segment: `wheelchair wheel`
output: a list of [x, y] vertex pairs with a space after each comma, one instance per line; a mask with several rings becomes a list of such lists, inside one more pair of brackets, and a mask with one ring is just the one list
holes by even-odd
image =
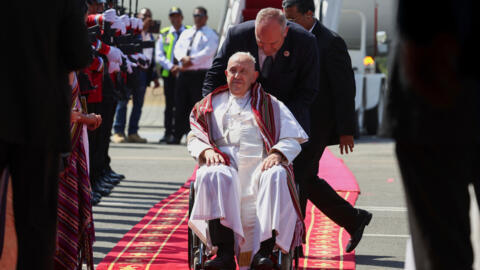
[[[295, 253], [293, 248], [289, 253], [285, 254], [283, 253], [279, 250], [274, 250], [272, 256], [273, 261], [276, 266], [274, 269], [283, 270], [292, 270], [293, 268], [293, 261], [294, 255]], [[298, 262], [296, 266], [298, 269]]]
[[[190, 270], [203, 270], [205, 261], [208, 259], [206, 248], [204, 244], [201, 241], [189, 227], [188, 229], [188, 261]], [[189, 217], [190, 217], [193, 207], [195, 200], [195, 194], [194, 185], [192, 182], [190, 186], [189, 203]]]
[[194, 269], [197, 270], [201, 270], [205, 269], [204, 266], [205, 263], [208, 258], [206, 254], [206, 249], [205, 245], [201, 242], [199, 238], [195, 236], [197, 240], [198, 244], [195, 249], [194, 263], [195, 267]]
[[[188, 257], [189, 269], [194, 270], [196, 269], [194, 259], [195, 254], [194, 245], [194, 238], [196, 238], [192, 230], [188, 226]], [[190, 219], [190, 217], [193, 208], [195, 195], [194, 186], [193, 182], [192, 181], [190, 185], [189, 202], [189, 212], [188, 214]]]

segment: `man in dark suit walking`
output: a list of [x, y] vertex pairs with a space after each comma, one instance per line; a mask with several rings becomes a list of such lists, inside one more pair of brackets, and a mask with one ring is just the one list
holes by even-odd
[[[308, 132], [310, 131], [311, 115], [310, 109], [319, 90], [320, 68], [318, 55], [319, 51], [315, 37], [297, 24], [288, 22], [285, 31], [281, 28], [275, 29], [275, 24], [280, 24], [286, 18], [281, 11], [269, 8], [259, 12], [256, 22], [251, 21], [240, 24], [231, 28], [223, 45], [206, 77], [203, 90], [205, 94], [226, 83], [223, 73], [229, 56], [238, 51], [249, 51], [257, 60], [257, 69], [261, 71], [258, 81], [263, 85], [266, 91], [274, 95], [287, 105], [304, 129]], [[359, 237], [352, 237], [355, 243], [348, 245], [354, 248], [360, 239], [366, 222], [364, 212], [357, 210], [344, 200], [323, 180], [319, 180], [316, 176], [318, 169], [318, 162], [325, 146], [321, 149], [313, 136], [319, 136], [318, 131], [324, 129], [315, 122], [315, 126], [313, 126], [310, 140], [314, 140], [302, 147], [302, 152], [294, 162], [295, 174], [303, 196], [311, 200], [322, 211], [339, 225], [346, 228], [353, 236], [359, 232]], [[273, 64], [270, 64], [265, 55], [274, 56]], [[261, 13], [268, 9], [267, 15]], [[267, 20], [262, 20], [262, 16], [266, 16]]]
[[355, 81], [350, 57], [344, 40], [336, 33], [328, 29], [314, 17], [315, 7], [313, 0], [283, 0], [284, 12], [288, 20], [297, 23], [316, 36], [320, 59], [319, 86], [319, 93], [310, 109], [311, 117], [315, 121], [312, 125], [310, 136], [310, 143], [296, 159], [295, 177], [304, 183], [305, 188], [301, 189], [304, 206], [306, 203], [306, 198], [310, 199], [317, 207], [336, 223], [346, 229], [352, 237], [345, 251], [352, 252], [361, 239], [364, 227], [370, 222], [372, 215], [365, 210], [353, 208], [350, 204], [337, 194], [326, 181], [317, 176], [319, 161], [327, 145], [339, 144], [341, 154], [353, 151], [354, 145], [353, 137], [355, 126]]
[[[60, 153], [68, 153], [70, 149], [70, 116], [71, 88], [68, 83], [68, 72], [86, 67], [91, 59], [91, 50], [84, 21], [85, 1], [75, 0], [54, 0], [47, 3], [43, 1], [29, 1], [27, 8], [24, 1], [9, 1], [4, 3], [5, 10], [17, 10], [21, 12], [5, 14], [1, 17], [2, 24], [17, 22], [14, 27], [4, 28], [4, 37], [15, 37], [13, 41], [1, 38], [6, 52], [20, 52], [18, 53], [5, 53], [3, 62], [9, 63], [9, 68], [0, 73], [2, 84], [0, 103], [0, 172], [7, 167], [11, 175], [13, 189], [15, 224], [18, 240], [18, 256], [17, 269], [53, 269], [53, 257], [55, 253], [57, 220], [57, 197]], [[3, 198], [0, 193], [0, 205]]]

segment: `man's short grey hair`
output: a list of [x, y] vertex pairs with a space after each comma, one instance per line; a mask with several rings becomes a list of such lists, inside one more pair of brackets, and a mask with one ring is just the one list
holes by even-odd
[[256, 60], [253, 55], [248, 52], [237, 52], [233, 54], [229, 59], [229, 61], [235, 57], [244, 56], [248, 58], [253, 64], [254, 65], [256, 64]]
[[256, 27], [261, 23], [269, 21], [273, 19], [276, 20], [285, 30], [287, 21], [285, 15], [282, 10], [275, 8], [267, 7], [269, 8], [264, 8], [259, 11], [256, 17], [255, 23], [255, 27]]

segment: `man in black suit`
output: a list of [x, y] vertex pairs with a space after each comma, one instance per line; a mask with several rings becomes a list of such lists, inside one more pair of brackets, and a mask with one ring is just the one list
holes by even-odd
[[354, 75], [346, 45], [343, 39], [336, 33], [328, 29], [314, 17], [315, 7], [313, 0], [284, 0], [282, 4], [287, 20], [296, 22], [316, 36], [320, 59], [319, 86], [319, 93], [310, 110], [312, 122], [309, 145], [305, 147], [295, 161], [295, 176], [300, 182], [304, 182], [305, 188], [301, 189], [301, 197], [305, 206], [307, 197], [312, 202], [333, 221], [347, 230], [352, 237], [345, 251], [352, 252], [361, 239], [364, 227], [369, 223], [372, 216], [370, 212], [360, 209], [356, 209], [336, 193], [327, 182], [317, 176], [318, 169], [320, 160], [325, 148], [329, 145], [339, 144], [341, 154], [353, 151], [354, 143], [353, 137], [355, 126], [355, 86]]
[[[280, 46], [273, 52], [280, 61], [275, 60], [272, 71], [267, 77], [263, 76], [258, 80], [268, 92], [274, 95], [286, 104], [306, 131], [310, 131], [310, 107], [315, 100], [316, 95], [319, 90], [320, 66], [317, 56], [319, 52], [316, 39], [296, 23], [288, 23], [288, 32], [283, 35], [284, 41], [280, 41]], [[357, 235], [349, 246], [354, 248], [360, 239], [365, 225], [365, 216], [363, 211], [359, 211], [344, 200], [323, 180], [317, 178], [318, 162], [326, 145], [319, 146], [320, 142], [325, 141], [324, 137], [330, 137], [318, 132], [324, 129], [315, 122], [310, 138], [312, 142], [302, 145], [302, 152], [294, 162], [294, 166], [297, 182], [299, 182], [304, 208], [306, 204], [306, 196], [322, 211], [339, 225], [346, 228], [353, 236]], [[224, 84], [225, 79], [222, 72], [225, 68], [228, 57], [237, 51], [248, 51], [257, 58], [257, 63], [262, 63], [259, 53], [265, 46], [265, 41], [272, 41], [271, 37], [255, 28], [254, 22], [250, 21], [238, 25], [231, 28], [223, 45], [206, 77], [203, 90], [205, 94], [217, 87]], [[258, 64], [256, 68], [265, 73]], [[315, 120], [319, 117], [317, 112]], [[270, 46], [266, 46], [268, 51]]]
[[240, 50], [251, 53], [256, 58], [256, 69], [261, 71], [257, 81], [270, 93], [286, 104], [307, 133], [310, 125], [309, 108], [318, 92], [318, 53], [316, 47], [316, 41], [313, 35], [302, 29], [299, 25], [287, 23], [283, 13], [277, 9], [268, 8], [259, 12], [259, 16], [265, 16], [262, 20], [244, 22], [231, 28], [223, 44], [205, 78], [202, 91], [204, 96], [218, 87], [226, 84], [225, 72], [229, 57]]
[[20, 12], [10, 12], [1, 16], [1, 22], [4, 26], [15, 22], [15, 27], [6, 27], [3, 31], [3, 37], [15, 37], [8, 40], [1, 39], [5, 52], [3, 61], [9, 65], [7, 69], [0, 73], [2, 85], [0, 102], [0, 171], [7, 167], [11, 174], [13, 187], [15, 224], [18, 237], [18, 260], [17, 269], [53, 269], [53, 257], [55, 250], [57, 211], [57, 189], [59, 161], [60, 153], [68, 153], [70, 149], [70, 113], [71, 91], [67, 75], [71, 71], [83, 68], [89, 64], [91, 57], [90, 46], [84, 21], [85, 2], [78, 0], [54, 0], [47, 3], [43, 1], [28, 1], [27, 7], [23, 1], [10, 1], [3, 3], [6, 10]]

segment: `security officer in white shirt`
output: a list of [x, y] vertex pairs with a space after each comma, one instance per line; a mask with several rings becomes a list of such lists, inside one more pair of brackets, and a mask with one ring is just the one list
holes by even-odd
[[206, 25], [208, 19], [207, 10], [203, 7], [196, 7], [193, 13], [195, 26], [182, 32], [174, 48], [174, 57], [179, 61], [180, 70], [175, 89], [175, 112], [174, 135], [167, 140], [167, 144], [179, 144], [183, 135], [187, 133], [189, 129], [188, 116], [194, 104], [202, 99], [202, 88], [204, 79], [207, 71], [211, 66], [218, 44], [218, 36], [211, 28]]
[[169, 139], [172, 140], [173, 134], [173, 129], [175, 101], [175, 84], [180, 67], [174, 56], [174, 49], [177, 41], [183, 31], [192, 27], [188, 25], [183, 25], [183, 14], [180, 8], [173, 6], [169, 11], [169, 18], [171, 25], [160, 30], [160, 36], [156, 45], [156, 62], [160, 64], [162, 68], [161, 76], [162, 76], [164, 84], [165, 105], [164, 118], [164, 123], [165, 131], [164, 136], [160, 139], [159, 143], [166, 143]]

